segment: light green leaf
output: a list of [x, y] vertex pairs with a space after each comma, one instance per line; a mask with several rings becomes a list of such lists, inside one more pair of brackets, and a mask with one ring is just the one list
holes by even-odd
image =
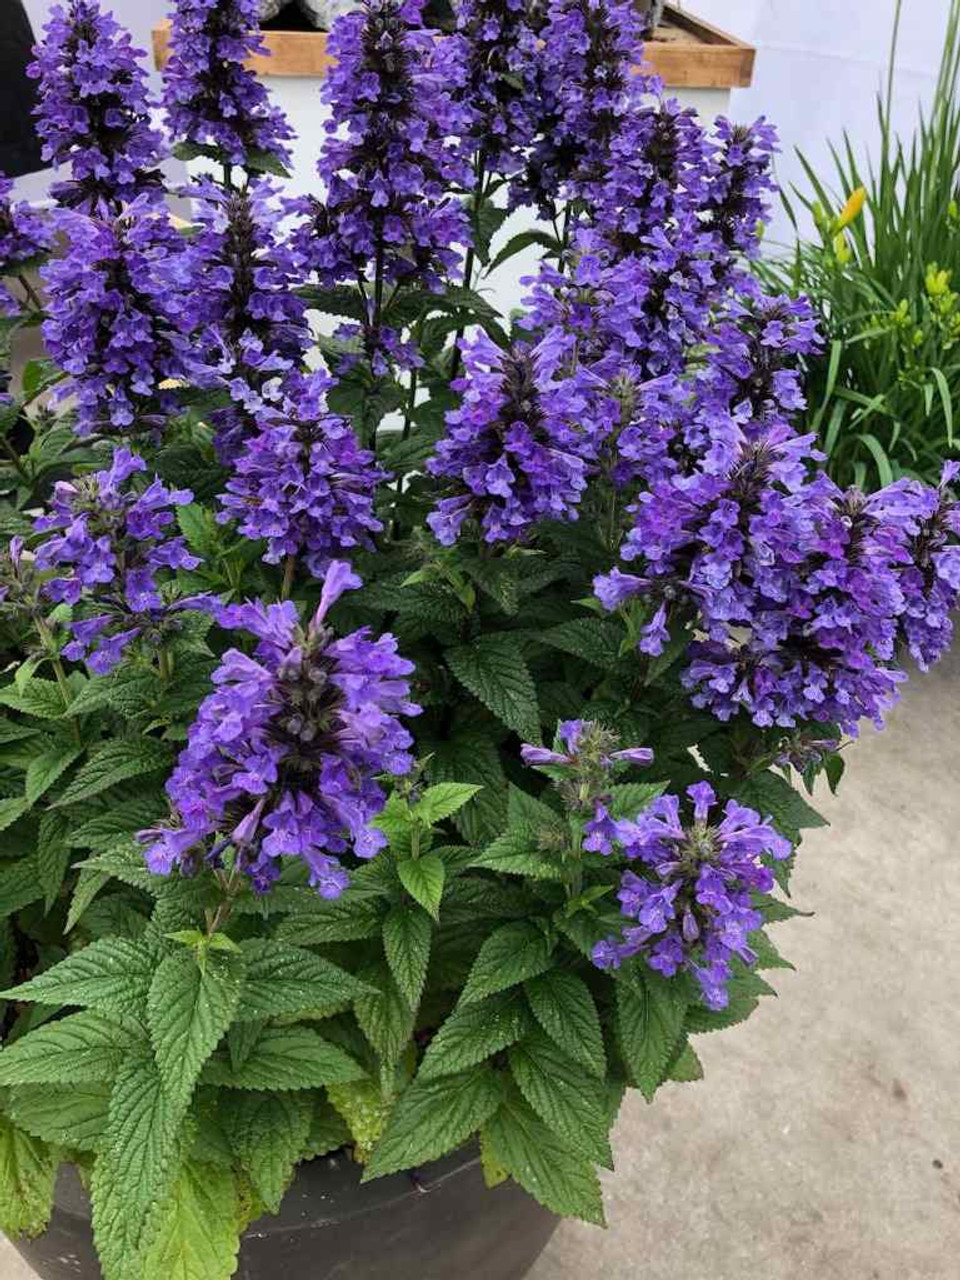
[[24, 797], [8, 797], [0, 800], [0, 831], [6, 830], [26, 812], [29, 806], [29, 801]]
[[425, 981], [432, 943], [432, 926], [430, 916], [418, 906], [402, 902], [391, 910], [384, 923], [384, 948], [390, 968], [396, 983], [411, 1009], [417, 1010]]
[[635, 819], [653, 800], [664, 792], [668, 784], [664, 782], [648, 783], [629, 783], [616, 785], [608, 789], [609, 802], [607, 807], [611, 817], [615, 819]]
[[208, 953], [204, 958], [191, 950], [179, 949], [166, 957], [156, 970], [148, 995], [148, 1025], [163, 1085], [175, 1111], [181, 1114], [185, 1112], [204, 1064], [216, 1048], [233, 1019], [242, 990], [243, 966], [241, 958], [235, 954]]
[[488, 1144], [493, 1157], [526, 1191], [551, 1211], [564, 1216], [575, 1216], [595, 1225], [604, 1225], [601, 1191], [596, 1174], [590, 1163], [572, 1152], [538, 1117], [518, 1092], [511, 1090], [496, 1113], [485, 1125], [482, 1138]]
[[42, 1140], [22, 1130], [6, 1116], [0, 1113], [0, 1230], [12, 1237], [23, 1235], [31, 1238], [40, 1235], [47, 1227], [52, 1209], [54, 1184], [59, 1161], [59, 1155]]
[[438, 915], [445, 882], [445, 865], [443, 859], [434, 852], [415, 859], [406, 859], [397, 863], [397, 872], [404, 887], [410, 895], [436, 919]]
[[241, 1207], [237, 1183], [232, 1170], [218, 1165], [197, 1163], [191, 1160], [183, 1164], [164, 1204], [155, 1227], [155, 1237], [146, 1254], [137, 1280], [227, 1280], [235, 1274], [240, 1241]]
[[541, 736], [539, 712], [534, 682], [518, 642], [507, 635], [493, 633], [470, 645], [450, 650], [445, 653], [446, 661], [456, 678], [496, 716], [526, 742], [538, 742]]
[[22, 713], [42, 719], [59, 719], [64, 713], [65, 703], [58, 684], [54, 681], [33, 677], [22, 690], [13, 685], [0, 689], [0, 703]]
[[260, 938], [247, 940], [240, 946], [246, 962], [246, 978], [240, 1005], [235, 1016], [244, 1021], [265, 1019], [294, 1014], [310, 1009], [322, 1008], [351, 1000], [365, 990], [364, 985], [342, 969], [308, 951], [277, 940]]
[[460, 1074], [427, 1081], [415, 1080], [401, 1095], [390, 1117], [385, 1133], [375, 1149], [364, 1173], [364, 1181], [409, 1168], [437, 1159], [458, 1147], [484, 1125], [500, 1104], [502, 1093], [499, 1078], [488, 1066], [481, 1066]]
[[568, 1055], [588, 1068], [597, 1078], [604, 1079], [606, 1072], [606, 1059], [599, 1015], [592, 995], [585, 982], [575, 974], [561, 970], [552, 970], [525, 982], [525, 991], [533, 1014], [544, 1030]]
[[168, 745], [153, 739], [142, 737], [136, 740], [120, 739], [107, 742], [78, 772], [64, 793], [55, 803], [58, 807], [86, 800], [123, 781], [169, 767], [172, 761], [172, 752]]
[[385, 964], [368, 972], [364, 970], [362, 976], [376, 989], [357, 999], [354, 1007], [357, 1020], [367, 1039], [385, 1064], [397, 1063], [410, 1041], [414, 1027], [414, 1014], [391, 971]]
[[[301, 1155], [302, 1159], [307, 1160], [321, 1157], [346, 1145], [351, 1139], [351, 1132], [344, 1118], [331, 1102], [317, 1095], [313, 1101], [313, 1108], [308, 1135]], [[357, 1088], [356, 1085], [332, 1086], [342, 1090]]]
[[482, 789], [479, 785], [459, 782], [442, 782], [427, 788], [414, 808], [414, 814], [427, 825], [434, 825], [456, 813]]
[[703, 1067], [696, 1053], [690, 1044], [686, 1043], [681, 1051], [675, 1058], [669, 1068], [668, 1079], [677, 1082], [694, 1082], [703, 1079], [704, 1074]]
[[471, 866], [509, 875], [525, 876], [537, 880], [562, 880], [565, 874], [558, 855], [550, 856], [539, 851], [539, 831], [533, 825], [523, 824], [512, 827], [471, 859]]
[[107, 938], [95, 941], [29, 981], [0, 995], [8, 999], [29, 1000], [52, 1005], [71, 1005], [118, 1010], [135, 1016], [141, 1012], [156, 969], [157, 956], [153, 948], [144, 943], [118, 938]]
[[418, 1072], [418, 1079], [425, 1080], [460, 1072], [488, 1058], [515, 1043], [532, 1029], [533, 1023], [520, 991], [514, 989], [471, 1004], [458, 1007], [446, 1019], [429, 1045]]
[[543, 972], [550, 964], [552, 947], [541, 929], [531, 923], [519, 921], [501, 926], [486, 939], [472, 968], [461, 998], [464, 1005], [481, 1000], [486, 996], [513, 986]]
[[230, 1088], [277, 1091], [317, 1088], [329, 1083], [348, 1082], [365, 1077], [365, 1071], [340, 1048], [324, 1040], [316, 1031], [304, 1026], [266, 1028], [241, 1067], [234, 1070], [226, 1062], [214, 1059], [209, 1062], [203, 1072], [204, 1083]]
[[[94, 1011], [85, 1011], [43, 1025], [0, 1051], [0, 1085], [88, 1082], [109, 1080], [116, 1074], [127, 1050], [139, 1041], [137, 1034], [129, 1025]], [[146, 1041], [140, 1043], [146, 1050]]]

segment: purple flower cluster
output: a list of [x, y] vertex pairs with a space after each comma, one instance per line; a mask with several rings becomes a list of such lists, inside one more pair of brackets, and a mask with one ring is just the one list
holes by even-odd
[[656, 799], [635, 819], [616, 823], [616, 842], [625, 857], [643, 864], [642, 873], [625, 872], [619, 893], [623, 915], [637, 922], [624, 928], [622, 936], [598, 943], [593, 958], [600, 967], [617, 967], [627, 958], [640, 954], [649, 966], [670, 977], [684, 969], [698, 981], [706, 1006], [720, 1010], [728, 1004], [727, 984], [734, 974], [732, 963], [736, 958], [748, 965], [756, 961], [748, 936], [764, 922], [750, 895], [771, 891], [775, 877], [762, 858], [783, 859], [791, 855], [791, 844], [755, 811], [729, 799], [719, 821], [709, 819], [718, 797], [705, 781], [686, 789], [693, 806], [692, 822], [681, 822], [680, 797], [667, 794]]
[[175, 404], [172, 392], [162, 384], [180, 373], [184, 352], [181, 327], [184, 284], [182, 242], [170, 222], [165, 207], [142, 195], [114, 219], [100, 220], [73, 213], [62, 213], [57, 221], [68, 242], [68, 253], [49, 262], [41, 273], [50, 298], [43, 330], [48, 352], [69, 376], [61, 392], [77, 399], [77, 431], [83, 435], [111, 429], [120, 431], [158, 429]]
[[245, 64], [249, 56], [268, 53], [259, 35], [259, 0], [176, 0], [170, 36], [170, 57], [164, 72], [164, 102], [169, 130], [175, 138], [210, 149], [227, 163], [255, 168], [266, 158], [273, 157], [284, 163], [290, 158], [286, 144], [294, 134], [281, 110], [271, 103], [266, 87]]
[[291, 249], [277, 230], [282, 217], [275, 199], [275, 185], [264, 178], [239, 187], [224, 188], [207, 179], [189, 188], [196, 227], [185, 249], [184, 271], [191, 284], [186, 300], [185, 325], [195, 334], [194, 342], [220, 377], [229, 379], [240, 371], [273, 373], [298, 361], [310, 340], [302, 303], [293, 290], [299, 278]]
[[371, 535], [384, 527], [374, 514], [376, 487], [390, 476], [375, 464], [374, 454], [359, 447], [351, 425], [326, 409], [325, 393], [332, 384], [327, 376], [317, 373], [299, 383], [296, 394], [285, 396], [281, 406], [264, 408], [255, 417], [255, 431], [240, 447], [232, 465], [232, 475], [221, 498], [220, 521], [236, 520], [244, 537], [267, 540], [266, 562], [275, 564], [289, 556], [303, 556], [310, 573], [321, 578], [332, 559], [371, 545]]
[[371, 294], [363, 328], [368, 357], [397, 355], [395, 335], [381, 333], [385, 286], [400, 283], [438, 289], [444, 275], [455, 272], [461, 260], [455, 246], [469, 243], [469, 230], [463, 206], [450, 187], [469, 188], [473, 177], [460, 136], [469, 130], [470, 118], [453, 93], [464, 78], [461, 42], [456, 38], [440, 41], [422, 25], [415, 0], [365, 0], [360, 10], [341, 16], [330, 36], [330, 50], [337, 60], [323, 90], [332, 111], [318, 169], [328, 191], [325, 204], [311, 197], [296, 203], [304, 218], [294, 238], [304, 267], [316, 272], [322, 285], [367, 282]]
[[[23, 201], [15, 204], [9, 200], [13, 185], [12, 181], [0, 175], [0, 278], [17, 276], [35, 260], [49, 251], [53, 243], [53, 229], [39, 212]], [[20, 310], [20, 300], [0, 283], [0, 315], [14, 315]]]
[[503, 175], [516, 174], [523, 165], [526, 149], [536, 136], [541, 110], [536, 72], [539, 65], [538, 33], [543, 24], [538, 6], [528, 0], [462, 0], [456, 8], [457, 29], [464, 42], [465, 75], [456, 95], [472, 116], [471, 136], [475, 150], [482, 155], [484, 170]]
[[347, 886], [349, 875], [339, 858], [346, 853], [369, 859], [386, 843], [382, 832], [370, 825], [386, 801], [376, 774], [404, 775], [412, 768], [411, 737], [397, 717], [417, 715], [420, 709], [409, 700], [412, 664], [398, 655], [392, 635], [371, 638], [367, 627], [338, 639], [326, 623], [326, 613], [343, 592], [360, 586], [360, 580], [343, 561], [330, 563], [317, 612], [304, 629], [293, 602], [265, 605], [260, 601], [222, 610], [219, 622], [257, 638], [254, 657], [230, 648], [212, 678], [217, 689], [203, 703], [167, 788], [179, 825], [142, 832], [148, 866], [156, 873], [167, 874], [178, 864], [188, 869], [203, 855], [215, 863], [229, 843], [233, 845], [240, 866], [258, 892], [266, 892], [280, 874], [280, 857], [300, 857], [309, 868], [310, 880], [322, 896], [334, 899]]
[[162, 138], [149, 122], [152, 104], [140, 59], [146, 55], [132, 46], [130, 37], [109, 13], [103, 13], [97, 0], [69, 0], [67, 6], [54, 5], [29, 74], [38, 81], [37, 133], [43, 142], [43, 158], [51, 164], [70, 166], [71, 180], [53, 186], [53, 195], [62, 204], [107, 217], [145, 191], [160, 193], [163, 184], [156, 168], [162, 154]]
[[524, 538], [539, 520], [576, 520], [581, 497], [586, 487], [590, 462], [613, 424], [613, 410], [598, 381], [583, 366], [571, 372], [568, 367], [569, 343], [548, 338], [533, 348], [518, 344], [505, 353], [483, 333], [464, 343], [465, 376], [453, 385], [463, 396], [461, 406], [447, 414], [448, 430], [427, 466], [432, 475], [449, 479], [454, 492], [438, 501], [427, 522], [442, 544], [453, 545], [467, 518], [479, 522], [486, 542], [513, 541]]
[[537, 46], [531, 41], [529, 47], [536, 50], [534, 88], [525, 94], [526, 102], [538, 111], [537, 136], [526, 160], [524, 172], [511, 183], [510, 205], [534, 203], [544, 219], [554, 218], [567, 182], [603, 172], [607, 167], [611, 139], [617, 131], [622, 117], [635, 107], [647, 82], [630, 71], [642, 61], [643, 20], [638, 7], [626, 0], [550, 0]]
[[146, 470], [144, 459], [122, 447], [117, 447], [109, 469], [56, 484], [48, 513], [36, 519], [37, 531], [54, 534], [36, 548], [36, 565], [39, 570], [62, 569], [62, 575], [46, 581], [45, 592], [52, 601], [95, 607], [96, 612], [70, 623], [73, 640], [62, 651], [69, 660], [86, 660], [93, 671], [101, 675], [114, 667], [130, 644], [141, 636], [151, 647], [176, 626], [178, 612], [205, 603], [198, 597], [178, 599], [173, 591], [162, 591], [162, 580], [178, 569], [195, 569], [201, 562], [189, 552], [183, 538], [170, 530], [176, 527], [175, 508], [193, 501], [190, 490], [169, 490], [156, 477], [143, 488], [131, 482]]

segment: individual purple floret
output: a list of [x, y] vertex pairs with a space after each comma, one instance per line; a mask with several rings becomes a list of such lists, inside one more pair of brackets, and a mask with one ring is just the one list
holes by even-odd
[[456, 246], [469, 243], [469, 228], [462, 203], [449, 188], [469, 188], [473, 176], [460, 135], [469, 130], [470, 118], [453, 95], [464, 76], [459, 38], [440, 41], [421, 25], [418, 3], [395, 0], [365, 0], [361, 8], [338, 19], [328, 44], [337, 61], [323, 89], [332, 114], [317, 169], [327, 188], [326, 203], [308, 197], [295, 205], [304, 216], [294, 239], [305, 269], [315, 271], [322, 285], [368, 283], [370, 297], [363, 328], [368, 357], [389, 360], [393, 353], [384, 349], [381, 318], [385, 286], [399, 283], [435, 290], [461, 263]]
[[196, 227], [185, 248], [184, 271], [191, 284], [185, 302], [184, 325], [192, 331], [194, 348], [228, 381], [242, 371], [248, 378], [263, 370], [268, 376], [299, 361], [310, 340], [303, 304], [294, 291], [300, 278], [290, 248], [277, 229], [282, 217], [275, 200], [276, 185], [266, 179], [249, 182], [240, 188], [224, 188], [206, 179], [189, 188]]
[[145, 191], [162, 194], [162, 179], [156, 167], [162, 157], [163, 143], [160, 134], [150, 125], [152, 104], [141, 62], [145, 52], [132, 46], [130, 36], [109, 13], [102, 13], [98, 0], [69, 0], [66, 6], [54, 5], [29, 74], [38, 81], [37, 132], [43, 143], [42, 155], [50, 164], [70, 166], [71, 180], [53, 185], [52, 194], [61, 204], [101, 216], [110, 216]]
[[626, 871], [618, 894], [623, 914], [637, 923], [624, 928], [622, 936], [596, 944], [593, 959], [601, 967], [617, 967], [628, 957], [641, 955], [649, 966], [670, 977], [682, 969], [691, 972], [699, 984], [707, 1007], [720, 1010], [728, 1004], [727, 984], [734, 974], [732, 963], [735, 958], [750, 966], [757, 958], [749, 943], [749, 934], [763, 925], [763, 916], [752, 904], [751, 893], [767, 893], [774, 887], [774, 875], [762, 858], [785, 859], [791, 855], [792, 845], [755, 811], [728, 799], [721, 818], [710, 822], [710, 811], [718, 802], [711, 785], [702, 781], [686, 789], [693, 806], [692, 821], [681, 822], [681, 800], [676, 794], [657, 797], [635, 820], [616, 823], [616, 840], [625, 857], [643, 863], [642, 874]]
[[287, 143], [294, 135], [282, 111], [271, 102], [267, 88], [245, 64], [252, 55], [264, 56], [268, 52], [259, 35], [259, 0], [176, 0], [170, 35], [170, 57], [164, 72], [164, 102], [169, 130], [177, 140], [212, 149], [225, 163], [259, 169], [263, 160], [289, 161]]
[[62, 651], [69, 660], [85, 660], [98, 675], [113, 668], [131, 643], [142, 636], [151, 648], [177, 626], [177, 613], [203, 603], [196, 598], [180, 598], [162, 587], [176, 569], [194, 569], [200, 564], [176, 530], [176, 508], [193, 501], [190, 490], [168, 490], [156, 476], [145, 488], [132, 481], [147, 470], [144, 460], [124, 447], [115, 449], [110, 469], [55, 484], [48, 514], [36, 518], [35, 529], [54, 534], [36, 548], [36, 567], [43, 571], [58, 567], [62, 574], [47, 581], [44, 592], [51, 600], [85, 608], [86, 616], [71, 620], [72, 641]]
[[115, 219], [103, 221], [72, 213], [59, 215], [58, 225], [67, 239], [67, 253], [49, 262], [42, 273], [49, 299], [43, 330], [48, 352], [69, 376], [60, 394], [77, 398], [77, 431], [82, 435], [109, 430], [158, 430], [176, 403], [172, 391], [161, 384], [180, 373], [184, 350], [181, 334], [183, 283], [182, 241], [170, 223], [166, 210], [143, 195]]
[[[48, 219], [25, 202], [14, 203], [10, 200], [13, 184], [11, 180], [0, 175], [0, 282], [7, 278], [16, 278], [39, 258], [49, 252], [53, 243], [53, 231]], [[21, 301], [6, 284], [0, 283], [0, 315], [16, 315], [21, 307]]]
[[168, 874], [176, 865], [189, 869], [205, 856], [215, 861], [228, 843], [234, 846], [240, 866], [258, 892], [266, 892], [280, 874], [282, 856], [302, 858], [309, 869], [310, 881], [323, 897], [337, 898], [350, 880], [342, 855], [372, 858], [387, 840], [372, 823], [387, 799], [376, 775], [402, 776], [412, 769], [411, 736], [397, 717], [417, 715], [421, 709], [409, 700], [412, 664], [398, 655], [393, 635], [372, 638], [367, 627], [338, 639], [326, 622], [326, 614], [343, 592], [362, 585], [346, 563], [334, 560], [328, 568], [318, 609], [305, 628], [292, 601], [267, 605], [259, 601], [222, 610], [220, 624], [257, 638], [254, 658], [230, 648], [212, 678], [217, 688], [203, 703], [167, 788], [179, 825], [140, 832], [148, 867], [157, 874]]
[[265, 408], [256, 415], [254, 433], [240, 446], [232, 465], [233, 473], [221, 498], [221, 521], [237, 520], [244, 537], [267, 540], [266, 562], [276, 564], [290, 556], [303, 556], [310, 573], [321, 578], [331, 560], [371, 545], [372, 535], [384, 527], [373, 512], [377, 486], [390, 475], [376, 465], [372, 452], [359, 448], [352, 426], [326, 408], [325, 393], [333, 383], [319, 372], [306, 380], [276, 408]]
[[538, 520], [576, 520], [591, 460], [613, 423], [609, 401], [602, 393], [602, 385], [583, 368], [570, 372], [559, 366], [561, 354], [549, 337], [533, 348], [518, 344], [505, 353], [483, 333], [464, 343], [465, 375], [454, 385], [463, 395], [461, 407], [447, 414], [448, 430], [428, 464], [430, 474], [450, 479], [454, 494], [441, 499], [426, 520], [441, 543], [452, 546], [467, 518], [479, 522], [485, 542], [522, 540]]

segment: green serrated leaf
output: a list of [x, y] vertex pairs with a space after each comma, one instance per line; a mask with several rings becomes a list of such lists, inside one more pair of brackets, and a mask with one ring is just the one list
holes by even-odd
[[508, 1050], [510, 1069], [519, 1089], [530, 1106], [570, 1150], [578, 1153], [588, 1160], [612, 1167], [612, 1154], [609, 1146], [607, 1117], [598, 1095], [596, 1077], [561, 1051], [550, 1038], [538, 1029]]
[[108, 938], [93, 942], [31, 980], [2, 994], [3, 998], [34, 1001], [52, 1005], [69, 1005], [116, 1010], [136, 1016], [142, 1009], [156, 969], [156, 952], [148, 944], [117, 938]]
[[457, 679], [502, 722], [527, 742], [538, 742], [540, 738], [540, 719], [534, 682], [517, 641], [506, 635], [491, 634], [471, 645], [448, 650], [445, 655], [446, 662]]
[[[343, 1117], [330, 1101], [319, 1096], [314, 1098], [309, 1132], [300, 1157], [305, 1160], [321, 1157], [340, 1148], [351, 1141], [351, 1131]], [[357, 1086], [333, 1086], [345, 1090]]]
[[0, 919], [4, 919], [44, 896], [44, 888], [40, 881], [35, 857], [21, 858], [0, 870]]
[[146, 1049], [146, 1041], [132, 1025], [92, 1010], [82, 1012], [42, 1025], [0, 1051], [0, 1085], [41, 1084], [58, 1084], [107, 1081], [116, 1074], [125, 1055], [132, 1048]]
[[562, 970], [551, 970], [525, 982], [524, 989], [532, 1012], [543, 1029], [562, 1050], [602, 1080], [606, 1074], [606, 1058], [599, 1015], [592, 995], [585, 982], [575, 974]]
[[458, 782], [442, 782], [429, 787], [423, 793], [413, 811], [416, 817], [427, 825], [434, 825], [455, 814], [481, 790], [480, 785]]
[[14, 1120], [22, 1129], [54, 1145], [81, 1151], [95, 1151], [106, 1128], [112, 1084], [72, 1082], [61, 1086], [47, 1084], [22, 1086], [12, 1091], [10, 1110]]
[[469, 1071], [432, 1080], [415, 1080], [401, 1095], [389, 1119], [385, 1133], [375, 1148], [364, 1173], [364, 1181], [409, 1168], [437, 1159], [455, 1149], [481, 1128], [497, 1109], [502, 1099], [501, 1084], [496, 1074], [487, 1066], [479, 1066]]
[[652, 972], [646, 972], [634, 986], [623, 980], [617, 983], [617, 1035], [619, 1044], [632, 1081], [649, 1102], [664, 1079], [667, 1067], [675, 1054], [683, 1029], [687, 1003], [678, 985]]
[[750, 776], [737, 792], [736, 799], [756, 810], [765, 818], [770, 816], [783, 833], [796, 844], [802, 829], [823, 827], [829, 824], [781, 775], [770, 771]]
[[32, 806], [55, 784], [62, 775], [83, 753], [84, 748], [77, 745], [69, 746], [57, 745], [32, 759], [26, 771], [25, 786], [25, 794], [28, 805]]
[[283, 1196], [292, 1178], [295, 1166], [302, 1156], [310, 1130], [312, 1108], [309, 1096], [295, 1093], [278, 1094], [249, 1092], [238, 1096], [226, 1115], [228, 1133], [237, 1157], [268, 1212], [277, 1214]]
[[703, 1067], [694, 1049], [690, 1044], [686, 1043], [679, 1054], [675, 1058], [668, 1070], [668, 1079], [675, 1082], [695, 1082], [703, 1079], [704, 1074]]
[[414, 1027], [414, 1013], [389, 967], [381, 966], [361, 973], [374, 990], [357, 999], [354, 1006], [356, 1018], [368, 1041], [385, 1064], [397, 1063], [410, 1042]]
[[580, 658], [594, 665], [607, 669], [614, 666], [618, 662], [623, 634], [621, 628], [611, 621], [598, 618], [579, 618], [547, 630], [537, 637], [543, 643]]
[[416, 859], [407, 859], [397, 863], [397, 871], [402, 884], [409, 894], [433, 917], [437, 919], [444, 888], [446, 871], [444, 861], [437, 853], [433, 852]]
[[36, 858], [37, 874], [44, 894], [46, 910], [50, 910], [62, 887], [69, 864], [70, 854], [67, 838], [69, 826], [65, 815], [48, 809], [41, 816], [38, 833]]
[[310, 902], [310, 911], [293, 913], [279, 925], [276, 936], [296, 944], [312, 945], [330, 942], [350, 941], [377, 936], [381, 932], [385, 906], [382, 900], [369, 895], [352, 892], [349, 888], [340, 898], [331, 900], [316, 898]]
[[60, 807], [88, 799], [121, 782], [170, 767], [173, 753], [168, 745], [149, 738], [135, 740], [121, 739], [108, 742], [81, 768], [54, 807]]
[[203, 1083], [229, 1088], [280, 1091], [317, 1088], [327, 1084], [357, 1080], [365, 1076], [364, 1070], [341, 1049], [325, 1040], [315, 1031], [306, 1027], [266, 1027], [243, 1065], [235, 1070], [225, 1061], [212, 1059], [203, 1071]]
[[596, 1225], [604, 1225], [602, 1198], [596, 1173], [589, 1162], [576, 1154], [544, 1124], [518, 1092], [511, 1090], [496, 1113], [484, 1126], [483, 1136], [497, 1162], [531, 1195], [550, 1210], [564, 1216], [574, 1216]]
[[351, 1000], [365, 990], [364, 985], [351, 975], [326, 960], [300, 948], [278, 940], [259, 938], [246, 941], [240, 945], [246, 964], [246, 975], [241, 1004], [235, 1016], [245, 1021], [273, 1018], [337, 1004], [345, 1000]]
[[90, 1188], [93, 1217], [94, 1239], [105, 1280], [137, 1280], [142, 1275], [141, 1256], [162, 1221], [162, 1207], [175, 1181], [180, 1119], [164, 1088], [159, 1069], [151, 1057], [133, 1057], [122, 1064], [111, 1095], [107, 1124], [95, 1164]]
[[533, 1023], [520, 992], [514, 989], [456, 1009], [448, 1016], [429, 1045], [418, 1072], [418, 1079], [424, 1080], [461, 1072], [488, 1058], [515, 1043], [531, 1030]]
[[63, 696], [57, 682], [33, 677], [23, 689], [17, 689], [16, 685], [8, 686], [0, 690], [0, 703], [24, 714], [43, 719], [58, 719], [64, 714], [65, 704]]
[[486, 939], [472, 968], [460, 1001], [465, 1005], [520, 983], [541, 973], [550, 965], [552, 948], [543, 931], [533, 924], [522, 920], [499, 927]]
[[149, 990], [147, 1011], [149, 1031], [164, 1088], [173, 1108], [181, 1114], [185, 1112], [203, 1067], [233, 1020], [242, 989], [243, 965], [240, 956], [220, 953], [201, 956], [185, 948], [169, 954], [157, 968]]
[[557, 857], [552, 858], [539, 851], [540, 833], [536, 827], [523, 824], [512, 827], [471, 859], [471, 866], [509, 875], [525, 876], [537, 880], [564, 880], [565, 872]]
[[40, 1235], [47, 1227], [52, 1209], [55, 1177], [60, 1160], [59, 1154], [44, 1141], [26, 1132], [0, 1112], [0, 1230], [12, 1237], [24, 1235], [31, 1238]]
[[235, 1274], [240, 1241], [242, 1209], [236, 1177], [230, 1168], [190, 1160], [180, 1167], [154, 1228], [155, 1237], [145, 1255], [137, 1280], [227, 1280]]
[[430, 916], [419, 907], [403, 903], [394, 907], [386, 917], [383, 936], [385, 954], [395, 981], [411, 1009], [416, 1010], [420, 1001], [429, 962], [433, 930]]

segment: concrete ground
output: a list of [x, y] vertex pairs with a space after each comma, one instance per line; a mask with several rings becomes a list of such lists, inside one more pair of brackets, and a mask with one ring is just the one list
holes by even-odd
[[[772, 974], [781, 999], [765, 1000], [749, 1024], [696, 1041], [707, 1077], [699, 1084], [666, 1086], [650, 1108], [637, 1096], [625, 1104], [616, 1144], [617, 1172], [605, 1179], [609, 1230], [563, 1224], [528, 1280], [956, 1280], [960, 1275], [960, 1016], [956, 982], [960, 908], [960, 801], [960, 648], [936, 672], [912, 679], [885, 735], [868, 731], [852, 751], [840, 798], [823, 798], [822, 809], [834, 826], [808, 836], [794, 878], [794, 902], [817, 915], [776, 926], [775, 939], [799, 970]], [[32, 1271], [0, 1240], [0, 1280], [31, 1280]]]

